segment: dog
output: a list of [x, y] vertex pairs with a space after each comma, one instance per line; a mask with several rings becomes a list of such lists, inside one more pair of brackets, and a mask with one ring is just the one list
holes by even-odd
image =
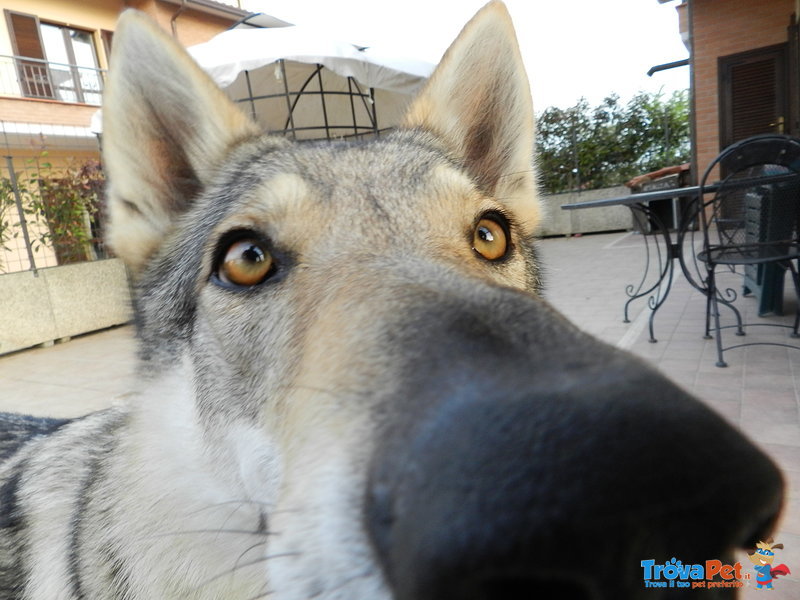
[[598, 598], [676, 597], [680, 590], [643, 590], [641, 559], [726, 557], [769, 536], [781, 505], [783, 479], [773, 463], [724, 421], [644, 363], [581, 332], [542, 300], [535, 236], [540, 217], [533, 164], [534, 124], [529, 88], [509, 14], [501, 3], [492, 1], [467, 24], [394, 132], [370, 141], [296, 143], [260, 132], [169, 37], [135, 11], [121, 15], [104, 104], [103, 160], [109, 178], [110, 243], [134, 274], [140, 384], [127, 405], [65, 421], [6, 415], [1, 436], [0, 585], [4, 599], [144, 599], [409, 600], [555, 597]]

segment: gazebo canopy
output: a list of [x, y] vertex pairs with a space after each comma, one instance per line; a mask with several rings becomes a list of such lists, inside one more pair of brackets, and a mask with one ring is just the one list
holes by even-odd
[[420, 59], [395, 55], [374, 47], [360, 47], [302, 27], [294, 26], [277, 28], [240, 28], [223, 32], [207, 42], [189, 48], [189, 52], [205, 71], [237, 102], [268, 130], [297, 139], [329, 139], [374, 135], [397, 124], [410, 100], [431, 73], [435, 65]]

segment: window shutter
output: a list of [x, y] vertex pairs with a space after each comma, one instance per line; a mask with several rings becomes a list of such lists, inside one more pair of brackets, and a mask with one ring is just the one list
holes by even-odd
[[43, 98], [53, 98], [53, 92], [49, 71], [46, 63], [38, 62], [46, 59], [39, 30], [39, 24], [36, 16], [6, 11], [7, 22], [14, 52], [17, 56], [39, 60], [33, 61], [15, 60], [19, 83], [23, 94], [28, 97]]
[[16, 55], [26, 57], [38, 59], [45, 59], [43, 48], [40, 37], [37, 19], [34, 16], [8, 11], [8, 18], [13, 46]]
[[774, 60], [763, 60], [734, 66], [731, 70], [731, 94], [732, 142], [747, 138], [753, 135], [775, 131], [777, 99], [777, 81], [776, 64]]

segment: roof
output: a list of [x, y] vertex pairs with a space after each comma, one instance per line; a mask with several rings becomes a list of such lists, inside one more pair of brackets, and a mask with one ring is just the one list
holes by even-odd
[[[237, 3], [231, 0], [227, 2], [212, 0], [185, 0], [185, 6], [188, 8], [234, 20], [239, 20], [251, 13], [238, 7]], [[178, 6], [184, 5], [184, 1], [180, 0], [160, 0], [163, 2]]]

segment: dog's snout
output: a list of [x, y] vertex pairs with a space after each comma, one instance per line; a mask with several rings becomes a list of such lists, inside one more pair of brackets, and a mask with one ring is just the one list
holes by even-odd
[[780, 474], [770, 461], [722, 419], [648, 367], [600, 344], [581, 355], [564, 355], [556, 348], [511, 359], [489, 340], [486, 354], [472, 348], [458, 369], [432, 380], [424, 369], [404, 408], [410, 416], [384, 433], [372, 466], [366, 500], [366, 526], [398, 600], [516, 598], [510, 590], [526, 590], [529, 598], [549, 589], [568, 589], [575, 598], [635, 597], [643, 591], [642, 560], [702, 561], [724, 557], [753, 538], [767, 534], [780, 507], [782, 488]]

